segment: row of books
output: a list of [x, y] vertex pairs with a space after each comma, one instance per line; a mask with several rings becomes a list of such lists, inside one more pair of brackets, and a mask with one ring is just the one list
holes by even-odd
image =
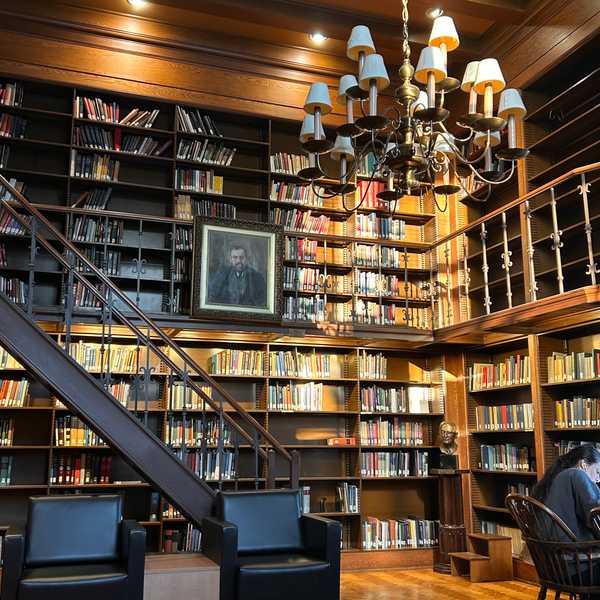
[[425, 254], [406, 253], [402, 250], [378, 245], [362, 244], [357, 243], [353, 245], [352, 256], [352, 264], [359, 267], [404, 269], [405, 268], [416, 268], [421, 269], [425, 268]]
[[100, 446], [105, 444], [104, 441], [79, 418], [73, 415], [67, 415], [63, 416], [56, 416], [54, 428], [54, 444], [58, 446]]
[[184, 529], [165, 529], [163, 533], [163, 551], [166, 553], [178, 553], [176, 552], [196, 553], [201, 552], [201, 531], [193, 526], [191, 523], [188, 523]]
[[309, 167], [309, 160], [307, 155], [301, 155], [279, 152], [270, 156], [270, 166], [271, 172], [292, 175], [297, 175], [298, 172], [303, 169]]
[[383, 275], [373, 272], [360, 271], [355, 273], [354, 282], [354, 291], [356, 294], [389, 297], [397, 297], [413, 299], [427, 299], [426, 291], [421, 282], [405, 281], [404, 278], [393, 275]]
[[6, 145], [0, 145], [0, 168], [3, 169], [7, 167], [10, 153], [10, 147]]
[[360, 394], [362, 412], [401, 413], [412, 413], [419, 414], [432, 412], [434, 395], [434, 390], [428, 386], [386, 387], [371, 385], [362, 388]]
[[[83, 248], [80, 250], [94, 265], [105, 273], [110, 276], [116, 276], [120, 273], [121, 257], [121, 251], [109, 249], [105, 249], [95, 246]], [[78, 262], [76, 266], [79, 271], [86, 272], [91, 270], [80, 262]]]
[[98, 97], [94, 97], [76, 96], [74, 104], [74, 109], [76, 118], [93, 120], [137, 127], [151, 128], [160, 112], [159, 109], [149, 110], [143, 110], [139, 108], [133, 108], [122, 118], [119, 104], [116, 102], [106, 102]]
[[[183, 384], [183, 382], [175, 382], [170, 388], [169, 410], [176, 410], [189, 409], [194, 410], [206, 408], [206, 403], [196, 391], [190, 387]], [[200, 386], [201, 390], [210, 398], [212, 398], [212, 387], [208, 386]]]
[[23, 84], [18, 82], [11, 83], [5, 82], [7, 83], [0, 83], [0, 104], [7, 106], [22, 106], [24, 94], [24, 89]]
[[114, 373], [136, 373], [140, 367], [146, 365], [146, 357], [147, 349], [143, 347], [138, 348], [134, 345], [127, 345], [111, 344], [109, 353], [107, 346], [98, 343], [86, 342], [80, 341], [70, 343], [69, 352], [72, 358], [90, 372], [100, 373], [107, 369]]
[[594, 349], [589, 352], [573, 352], [569, 353], [555, 352], [547, 358], [548, 376], [548, 381], [551, 383], [597, 378], [600, 376], [600, 349]]
[[[186, 419], [178, 417], [168, 419], [166, 425], [163, 441], [171, 446], [177, 447], [184, 445], [189, 448], [199, 447], [204, 443], [207, 445], [217, 445], [221, 437], [220, 430], [220, 420], [215, 414], [204, 418], [196, 417]], [[222, 436], [224, 445], [232, 445], [232, 434], [230, 426], [226, 423], [224, 423]]]
[[10, 417], [0, 417], [0, 446], [5, 447], [12, 446], [14, 437], [14, 419]]
[[175, 234], [175, 246], [176, 250], [183, 251], [191, 251], [193, 246], [193, 233], [191, 228], [181, 227], [177, 227]]
[[9, 379], [0, 380], [0, 407], [22, 407], [26, 405], [26, 402], [29, 396], [29, 381], [26, 379], [15, 380]]
[[413, 548], [426, 548], [436, 546], [438, 542], [439, 521], [409, 518], [405, 519], [389, 519], [381, 520], [374, 517], [368, 517], [361, 525], [362, 535], [362, 549], [367, 550], [379, 550]]
[[274, 384], [269, 385], [268, 393], [267, 406], [269, 410], [294, 411], [319, 411], [323, 410], [323, 383], [309, 382], [305, 383]]
[[521, 530], [517, 528], [508, 526], [490, 521], [481, 521], [481, 529], [482, 533], [496, 535], [506, 536], [511, 538], [512, 550], [512, 554], [515, 556], [520, 556], [524, 548], [525, 544], [524, 539], [523, 541]]
[[114, 182], [118, 181], [120, 166], [120, 162], [109, 155], [91, 154], [82, 154], [75, 149], [71, 150], [70, 173], [71, 177], [79, 177], [89, 179], [112, 181]]
[[[91, 308], [98, 309], [102, 307], [102, 302], [90, 287], [86, 286], [83, 282], [76, 281], [73, 286], [71, 291], [73, 298], [74, 306], [81, 308]], [[63, 303], [66, 304], [66, 298], [63, 298]]]
[[[24, 236], [27, 234], [27, 230], [7, 209], [2, 209], [0, 213], [0, 234], [14, 236]], [[10, 200], [12, 196], [8, 191], [3, 188], [0, 191], [0, 200]], [[10, 183], [15, 187], [19, 189], [19, 182], [11, 178]], [[26, 222], [30, 222], [30, 218], [24, 215], [23, 217]], [[20, 184], [20, 189], [24, 189], [24, 184]]]
[[124, 221], [115, 219], [108, 220], [85, 216], [79, 216], [75, 218], [71, 227], [71, 240], [78, 242], [89, 242], [118, 244], [123, 243]]
[[424, 444], [424, 426], [423, 422], [404, 421], [397, 417], [385, 419], [379, 418], [361, 421], [359, 430], [361, 443], [364, 446], [389, 446], [393, 445], [410, 446], [419, 446]]
[[357, 485], [346, 483], [348, 482], [337, 483], [336, 490], [336, 511], [344, 513], [359, 513], [359, 491]]
[[124, 406], [128, 406], [128, 404], [131, 398], [132, 385], [130, 383], [122, 382], [112, 384], [107, 387], [107, 391], [114, 396], [117, 401]]
[[177, 168], [175, 176], [175, 184], [176, 188], [185, 191], [204, 193], [223, 194], [223, 177], [214, 174], [213, 170], [203, 171], [205, 170]]
[[361, 476], [366, 477], [406, 477], [410, 476], [425, 477], [429, 476], [429, 454], [427, 451], [413, 450], [407, 451], [389, 451], [383, 452], [367, 451], [363, 451], [360, 456], [360, 468]]
[[255, 375], [260, 376], [264, 374], [264, 353], [259, 350], [240, 350], [231, 348], [212, 355], [208, 360], [208, 369], [210, 374], [227, 375]]
[[361, 180], [357, 182], [357, 186], [355, 192], [355, 201], [357, 205], [362, 200], [361, 208], [366, 209], [389, 210], [389, 202], [378, 198], [378, 194], [385, 189], [384, 183], [379, 181]]
[[28, 297], [28, 285], [16, 277], [12, 278], [7, 278], [0, 275], [0, 292], [4, 293], [13, 302], [19, 304], [26, 304]]
[[193, 220], [194, 216], [200, 216], [215, 217], [229, 219], [236, 219], [236, 206], [224, 202], [202, 199], [197, 199], [187, 195], [180, 194], [175, 196], [174, 201], [174, 218], [184, 220]]
[[283, 319], [286, 320], [316, 322], [326, 321], [343, 323], [347, 321], [346, 312], [346, 308], [344, 304], [326, 303], [325, 298], [319, 295], [308, 297], [295, 297], [289, 296], [284, 298], [283, 309]]
[[371, 214], [355, 214], [355, 237], [364, 238], [372, 238], [388, 240], [403, 240], [406, 235], [405, 221], [401, 219], [395, 219], [391, 217], [386, 217], [378, 216], [376, 212]]
[[554, 444], [555, 447], [559, 456], [565, 454], [570, 451], [577, 447], [585, 445], [590, 445], [594, 446], [598, 450], [600, 450], [600, 442], [589, 441], [585, 440], [561, 440]]
[[316, 192], [311, 185], [303, 185], [278, 181], [273, 181], [271, 187], [270, 200], [274, 201], [285, 202], [317, 207], [322, 207], [324, 204], [324, 198]]
[[50, 485], [76, 485], [99, 484], [111, 483], [112, 455], [104, 456], [93, 453], [93, 454], [84, 453], [74, 454], [57, 453], [52, 456], [50, 472]]
[[293, 291], [316, 292], [334, 294], [348, 294], [350, 290], [350, 282], [348, 278], [342, 275], [325, 275], [318, 269], [307, 267], [284, 267], [283, 278], [283, 289], [289, 291]]
[[23, 366], [11, 355], [2, 347], [0, 347], [0, 369], [23, 369]]
[[225, 146], [223, 142], [213, 143], [206, 139], [203, 142], [199, 140], [193, 140], [183, 139], [179, 141], [177, 149], [177, 159], [197, 162], [202, 163], [208, 163], [223, 166], [230, 166], [238, 149]]
[[594, 427], [600, 424], [600, 398], [590, 397], [576, 396], [574, 397], [555, 401], [555, 419], [554, 423], [555, 427], [565, 428], [578, 427]]
[[173, 276], [174, 281], [178, 282], [182, 282], [190, 280], [191, 266], [191, 262], [190, 257], [176, 257], [172, 268]]
[[533, 470], [531, 449], [524, 445], [508, 443], [493, 445], [482, 444], [480, 448], [480, 453], [481, 459], [480, 468], [485, 470], [504, 471], [523, 471], [528, 472]]
[[334, 354], [318, 353], [315, 351], [308, 353], [303, 353], [295, 349], [288, 351], [273, 351], [269, 353], [269, 372], [271, 376], [328, 378], [332, 376], [341, 377], [343, 368], [338, 356]]
[[105, 130], [98, 126], [84, 125], [73, 129], [73, 144], [91, 149], [108, 150], [133, 154], [144, 156], [163, 156], [165, 151], [171, 146], [173, 140], [168, 140], [161, 144], [159, 140], [149, 136], [144, 136], [132, 134], [128, 134], [122, 135], [121, 130], [117, 128], [113, 131]]
[[366, 353], [364, 350], [359, 357], [359, 378], [364, 379], [387, 379], [388, 367], [388, 360], [387, 356], [380, 352], [376, 353]]
[[10, 455], [0, 455], [0, 486], [6, 486], [11, 485], [12, 481], [12, 476], [14, 457]]
[[[270, 219], [273, 224], [283, 225], [284, 229], [291, 231], [298, 231], [322, 235], [330, 234], [335, 235], [343, 235], [343, 227], [344, 223], [339, 223], [340, 233], [335, 233], [335, 227], [339, 224], [326, 215], [314, 216], [310, 210], [306, 211], [295, 209], [285, 209], [275, 208], [270, 210]], [[330, 230], [333, 226], [334, 230]]]
[[526, 384], [530, 383], [530, 361], [529, 356], [523, 356], [518, 354], [509, 356], [501, 362], [495, 363], [491, 362], [487, 363], [475, 362], [473, 366], [468, 368], [469, 391], [476, 391], [513, 385]]
[[407, 307], [393, 303], [389, 304], [383, 304], [373, 301], [368, 301], [357, 299], [355, 305], [353, 323], [361, 324], [387, 326], [404, 326], [422, 329], [432, 329], [431, 316], [431, 312], [429, 307]]
[[0, 136], [18, 138], [24, 138], [27, 125], [27, 120], [17, 116], [4, 113], [0, 113]]
[[284, 254], [285, 260], [289, 260], [311, 262], [317, 262], [318, 250], [318, 244], [317, 240], [301, 239], [298, 238], [286, 237], [285, 241]]
[[517, 404], [490, 406], [486, 406], [480, 405], [476, 406], [476, 429], [482, 431], [508, 431], [531, 430], [534, 428], [533, 406], [530, 402], [525, 404]]
[[207, 114], [202, 115], [199, 109], [186, 108], [177, 106], [176, 111], [177, 129], [181, 132], [214, 136], [222, 136], [213, 119]]
[[177, 454], [193, 472], [201, 478], [208, 481], [229, 480], [235, 479], [237, 475], [237, 471], [235, 455], [233, 451], [226, 450], [222, 452], [218, 450], [210, 450], [204, 451], [191, 449], [182, 454], [181, 449]]
[[101, 211], [106, 209], [112, 193], [112, 188], [108, 187], [109, 188], [94, 188], [89, 191], [84, 201], [83, 208], [90, 210], [96, 210]]

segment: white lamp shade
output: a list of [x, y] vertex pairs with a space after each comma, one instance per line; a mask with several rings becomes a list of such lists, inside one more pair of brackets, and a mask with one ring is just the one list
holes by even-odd
[[421, 90], [417, 99], [413, 105], [415, 108], [415, 110], [419, 110], [426, 109], [428, 106], [428, 99], [427, 94], [425, 91]]
[[375, 53], [375, 46], [368, 27], [363, 25], [358, 25], [353, 28], [347, 43], [347, 56], [351, 59], [356, 61], [359, 57], [359, 53], [364, 52], [366, 56]]
[[516, 89], [508, 88], [503, 90], [500, 96], [498, 111], [498, 116], [504, 119], [508, 119], [508, 117], [512, 115], [518, 118], [524, 118], [527, 113], [526, 108], [522, 100], [520, 93]]
[[465, 92], [470, 92], [476, 80], [478, 71], [479, 61], [472, 61], [467, 64], [461, 85], [461, 89]]
[[382, 90], [389, 86], [390, 80], [382, 56], [378, 54], [372, 54], [366, 57], [363, 67], [359, 75], [359, 87], [364, 90], [369, 90], [371, 80], [375, 80], [378, 90]]
[[444, 136], [440, 135], [437, 136], [435, 141], [434, 150], [438, 152], [442, 152], [448, 156], [454, 156], [455, 152], [450, 143], [454, 144], [454, 136], [451, 134], [445, 134]]
[[336, 99], [339, 104], [345, 105], [347, 98], [346, 92], [350, 88], [357, 86], [358, 84], [356, 77], [353, 75], [347, 74], [349, 75], [344, 75], [340, 78], [338, 90], [338, 94]]
[[[303, 121], [299, 138], [300, 142], [303, 143], [315, 138], [314, 131], [314, 115], [306, 114]], [[320, 139], [325, 139], [325, 134], [323, 128], [321, 124], [320, 131], [321, 136]]]
[[432, 72], [434, 75], [436, 83], [446, 78], [447, 74], [441, 50], [437, 47], [433, 46], [427, 46], [421, 51], [415, 74], [415, 78], [419, 83], [426, 84], [427, 82], [428, 73]]
[[[482, 148], [486, 146], [488, 133], [486, 130], [482, 132], [477, 132], [474, 137], [473, 140], [476, 145]], [[492, 131], [490, 137], [490, 146], [494, 147], [499, 145], [501, 141], [501, 135], [499, 131]]]
[[441, 16], [434, 19], [432, 30], [429, 39], [429, 45], [439, 47], [444, 43], [448, 52], [455, 50], [460, 44], [459, 38], [453, 19], [448, 16]]
[[314, 114], [316, 108], [320, 108], [322, 114], [327, 114], [332, 111], [332, 106], [327, 85], [324, 83], [317, 82], [312, 84], [305, 102], [304, 109], [307, 114]]
[[474, 88], [478, 94], [483, 94], [487, 85], [491, 85], [494, 93], [497, 93], [504, 89], [505, 85], [505, 81], [499, 64], [497, 60], [492, 58], [487, 58], [480, 61], [478, 67], [476, 80], [474, 84]]
[[352, 145], [352, 139], [349, 137], [337, 135], [334, 146], [331, 151], [330, 156], [335, 160], [340, 160], [343, 154], [349, 159], [354, 159], [354, 149]]

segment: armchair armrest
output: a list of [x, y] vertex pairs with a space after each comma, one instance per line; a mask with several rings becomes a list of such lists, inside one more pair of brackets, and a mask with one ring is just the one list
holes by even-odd
[[220, 600], [235, 600], [235, 588], [237, 560], [238, 536], [237, 526], [231, 523], [219, 520], [212, 517], [207, 517], [202, 520], [202, 534], [201, 541], [203, 554], [220, 566]]
[[129, 589], [128, 598], [135, 600], [142, 600], [143, 596], [145, 560], [146, 538], [146, 530], [134, 520], [123, 520], [121, 526], [121, 552], [123, 560], [126, 561], [128, 577], [128, 585]]
[[340, 561], [340, 550], [342, 529], [341, 524], [337, 521], [314, 515], [302, 515], [301, 520], [302, 531], [305, 549], [313, 555], [330, 563], [332, 567], [339, 569]]
[[3, 552], [2, 586], [0, 595], [3, 600], [17, 600], [19, 582], [22, 575], [24, 564], [24, 555], [25, 541], [24, 532], [10, 528], [4, 536]]

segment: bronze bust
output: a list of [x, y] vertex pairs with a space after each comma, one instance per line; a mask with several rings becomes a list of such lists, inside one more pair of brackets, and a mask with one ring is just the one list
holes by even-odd
[[440, 424], [439, 431], [441, 441], [440, 448], [440, 467], [443, 469], [457, 469], [457, 454], [458, 446], [456, 440], [458, 433], [458, 429], [455, 424], [447, 421], [444, 421]]

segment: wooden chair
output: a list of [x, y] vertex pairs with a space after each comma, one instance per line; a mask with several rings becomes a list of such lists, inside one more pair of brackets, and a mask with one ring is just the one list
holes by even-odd
[[[600, 540], [584, 541], [577, 541], [575, 535], [560, 517], [542, 503], [529, 497], [512, 494], [506, 497], [506, 505], [519, 526], [531, 555], [538, 574], [540, 586], [538, 600], [544, 600], [548, 589], [555, 590], [557, 600], [563, 592], [569, 594], [571, 598], [600, 597]], [[600, 527], [600, 514], [598, 514], [598, 523]]]

